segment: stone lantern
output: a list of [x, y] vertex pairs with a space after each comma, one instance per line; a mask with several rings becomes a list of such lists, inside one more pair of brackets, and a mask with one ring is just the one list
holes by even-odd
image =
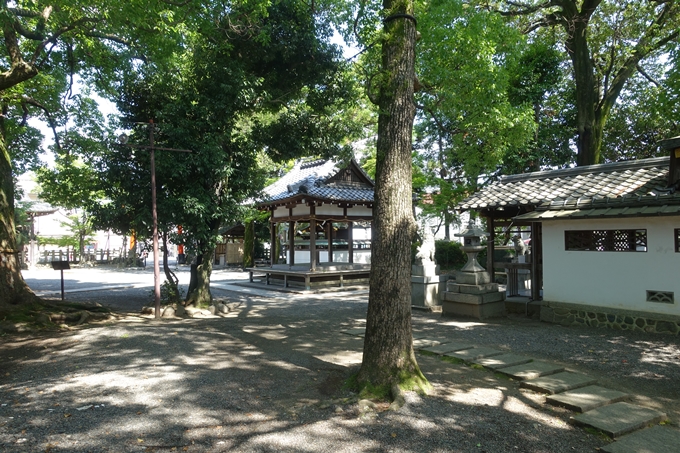
[[467, 254], [468, 260], [461, 270], [455, 273], [455, 280], [447, 281], [447, 289], [442, 301], [442, 316], [468, 316], [480, 319], [505, 315], [505, 293], [499, 291], [498, 284], [492, 282], [489, 274], [477, 261], [476, 256], [485, 248], [481, 244], [481, 238], [490, 235], [476, 225], [471, 219], [466, 229], [455, 236], [464, 238], [464, 245], [460, 248]]
[[461, 272], [484, 272], [485, 270], [477, 261], [477, 256], [479, 252], [483, 251], [485, 247], [481, 245], [481, 237], [487, 237], [490, 235], [475, 224], [474, 220], [470, 219], [467, 228], [460, 233], [454, 235], [457, 237], [463, 237], [464, 244], [460, 249], [467, 254], [468, 262], [461, 268]]

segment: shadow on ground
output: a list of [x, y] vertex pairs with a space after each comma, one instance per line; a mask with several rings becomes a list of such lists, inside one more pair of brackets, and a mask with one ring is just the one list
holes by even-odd
[[485, 371], [447, 363], [433, 357], [419, 356], [419, 362], [435, 388], [430, 397], [408, 395], [408, 405], [399, 412], [359, 411], [355, 396], [341, 385], [361, 361], [362, 338], [341, 334], [341, 330], [361, 326], [366, 316], [366, 297], [350, 295], [330, 301], [327, 297], [232, 298], [241, 305], [226, 318], [155, 321], [131, 315], [115, 323], [55, 334], [0, 338], [0, 451], [98, 452], [115, 451], [269, 452], [274, 451], [317, 452], [526, 452], [591, 451], [607, 441], [566, 424], [569, 412], [543, 410], [533, 394], [518, 390], [518, 384]]

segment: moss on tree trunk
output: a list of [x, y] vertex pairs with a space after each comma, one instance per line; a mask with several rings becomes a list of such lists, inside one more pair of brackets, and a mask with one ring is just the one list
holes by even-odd
[[405, 388], [425, 390], [429, 386], [417, 363], [412, 345], [411, 314], [411, 243], [417, 228], [412, 213], [412, 192], [411, 169], [412, 131], [415, 108], [413, 101], [416, 29], [411, 0], [385, 0], [385, 39], [382, 45], [382, 83], [380, 87], [375, 196], [369, 302], [362, 364], [356, 381], [361, 388], [389, 391], [395, 384]]
[[188, 305], [193, 305], [197, 307], [202, 307], [209, 306], [212, 301], [212, 297], [210, 289], [210, 278], [212, 270], [214, 248], [202, 253], [197, 259], [197, 263], [191, 266], [191, 280], [185, 304]]

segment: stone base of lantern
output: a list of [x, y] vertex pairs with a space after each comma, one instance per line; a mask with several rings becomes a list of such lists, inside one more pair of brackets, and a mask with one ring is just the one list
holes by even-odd
[[457, 272], [455, 281], [448, 281], [447, 290], [442, 297], [442, 316], [463, 316], [481, 319], [505, 316], [505, 294], [498, 291], [498, 284], [490, 282], [490, 275], [486, 272], [476, 272], [472, 273]]

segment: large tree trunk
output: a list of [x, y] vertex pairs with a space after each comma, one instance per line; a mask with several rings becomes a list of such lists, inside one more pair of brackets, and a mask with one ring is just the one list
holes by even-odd
[[411, 309], [411, 244], [416, 228], [412, 212], [412, 193], [411, 170], [412, 129], [415, 110], [413, 95], [416, 32], [412, 0], [384, 0], [385, 16], [385, 36], [382, 48], [382, 62], [383, 80], [380, 89], [376, 177], [369, 301], [362, 365], [358, 377], [359, 385], [390, 389], [396, 384], [413, 388], [423, 388], [428, 385], [417, 364], [412, 344]]
[[571, 11], [567, 10], [569, 16], [567, 32], [566, 49], [572, 62], [576, 92], [577, 122], [577, 132], [578, 136], [577, 143], [577, 166], [597, 164], [599, 161], [602, 136], [602, 131], [597, 129], [604, 125], [597, 122], [597, 109], [599, 98], [598, 87], [595, 77], [595, 71], [588, 44], [588, 36], [587, 31], [591, 13], [579, 14], [575, 8]]
[[14, 304], [37, 301], [38, 299], [28, 287], [23, 279], [20, 268], [19, 255], [20, 251], [17, 245], [14, 218], [14, 187], [9, 153], [5, 145], [4, 138], [0, 137], [0, 308], [9, 304]]
[[186, 305], [203, 306], [208, 306], [212, 301], [212, 297], [210, 289], [210, 278], [212, 270], [214, 251], [214, 246], [197, 257], [197, 263], [191, 266], [191, 279], [186, 301]]
[[247, 221], [245, 225], [244, 240], [243, 268], [253, 267], [255, 265], [254, 250], [254, 242], [255, 238], [254, 221]]

